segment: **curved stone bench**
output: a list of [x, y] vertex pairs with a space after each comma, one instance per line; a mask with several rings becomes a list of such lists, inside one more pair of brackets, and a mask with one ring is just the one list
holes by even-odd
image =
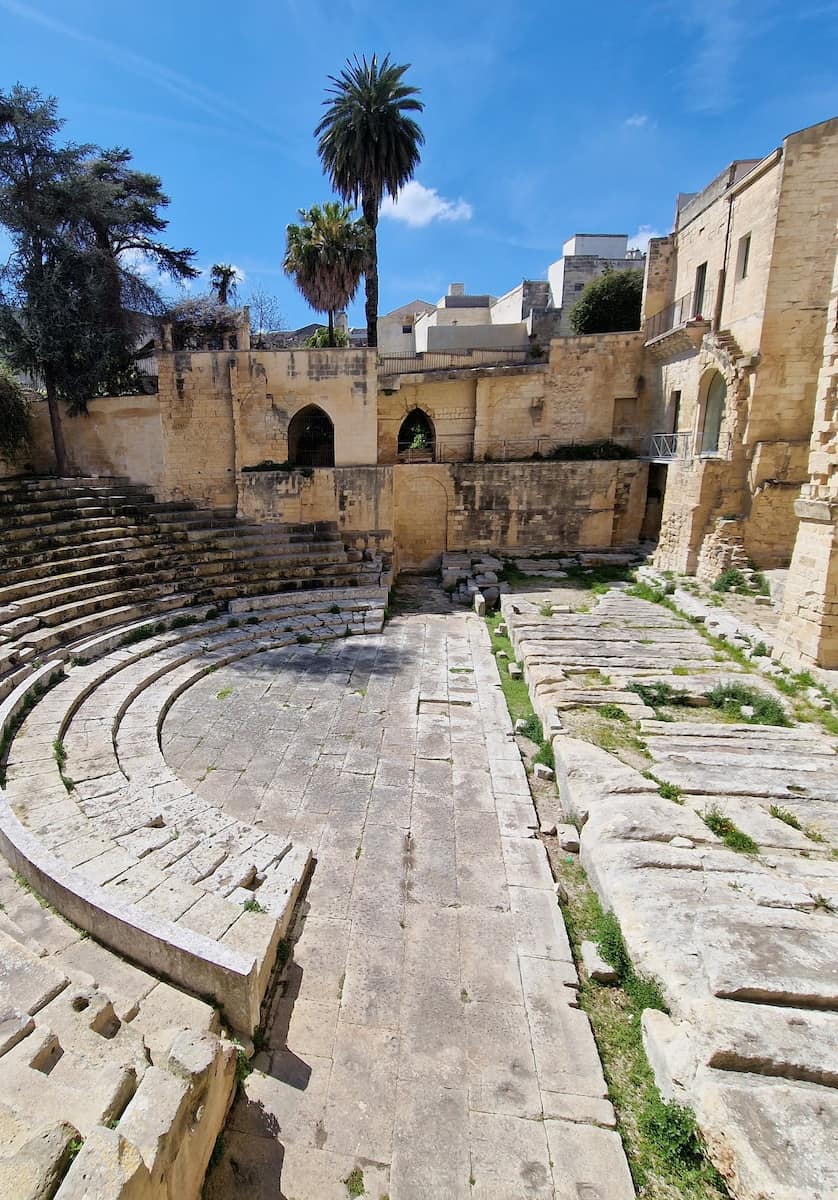
[[[22, 750], [11, 749], [9, 795], [29, 828], [25, 830], [3, 796], [2, 847], [26, 879], [72, 920], [111, 947], [198, 994], [214, 994], [234, 1028], [252, 1030], [278, 946], [311, 856], [281, 839], [229, 819], [191, 793], [165, 765], [156, 735], [166, 711], [176, 696], [213, 667], [297, 640], [293, 622], [318, 619], [321, 636], [338, 636], [351, 616], [375, 606], [380, 625], [384, 594], [373, 595], [312, 602], [317, 611], [300, 617], [301, 603], [264, 613], [257, 627], [231, 630], [222, 621], [196, 631], [157, 635], [139, 646], [123, 647], [94, 665], [76, 668], [41, 703], [23, 727]], [[93, 750], [75, 788], [67, 792], [52, 747], [67, 737], [69, 774], [84, 766], [83, 752]], [[8, 718], [60, 664], [54, 662], [33, 675], [4, 706]], [[182, 861], [195, 851], [201, 861], [188, 860], [189, 883], [177, 879]], [[121, 732], [124, 763], [116, 754], [114, 736], [134, 708]], [[90, 711], [98, 739], [91, 745], [84, 712]], [[243, 909], [249, 899], [266, 912]]]

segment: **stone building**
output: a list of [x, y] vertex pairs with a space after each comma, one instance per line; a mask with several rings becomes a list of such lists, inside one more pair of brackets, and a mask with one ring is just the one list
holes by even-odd
[[645, 256], [641, 250], [628, 248], [628, 237], [624, 234], [583, 234], [577, 233], [565, 242], [562, 249], [562, 257], [548, 267], [549, 303], [553, 318], [553, 333], [558, 334], [571, 334], [570, 312], [586, 285], [609, 270], [621, 271], [633, 269], [644, 270]]
[[835, 255], [835, 226], [838, 215], [838, 119], [790, 135], [766, 158], [735, 161], [698, 194], [679, 197], [673, 233], [650, 241], [643, 301], [645, 368], [654, 434], [649, 450], [654, 487], [664, 498], [657, 558], [662, 567], [714, 578], [721, 569], [749, 559], [764, 568], [789, 565], [797, 532], [796, 500], [809, 475], [808, 456]]
[[[417, 300], [382, 317], [380, 350], [251, 349], [245, 322], [225, 349], [157, 352], [158, 394], [97, 399], [90, 403], [92, 419], [64, 422], [71, 462], [82, 472], [124, 475], [147, 483], [161, 500], [185, 500], [233, 512], [250, 522], [330, 522], [356, 550], [380, 552], [396, 569], [431, 566], [446, 549], [552, 550], [615, 547], [657, 540], [656, 561], [661, 567], [714, 580], [723, 568], [751, 561], [760, 569], [793, 565], [778, 642], [789, 659], [838, 666], [838, 563], [836, 559], [836, 264], [838, 212], [838, 122], [837, 118], [792, 134], [766, 158], [736, 160], [699, 193], [679, 196], [672, 234], [651, 240], [646, 264], [641, 331], [587, 336], [544, 336], [541, 353], [532, 353], [540, 321], [565, 310], [550, 307], [546, 284], [523, 283], [501, 298], [470, 296], [456, 285], [436, 307]], [[574, 259], [618, 263], [626, 245], [580, 242], [568, 247], [597, 253], [566, 256], [560, 282], [565, 296]], [[35, 468], [48, 471], [51, 463], [45, 405], [36, 405]], [[607, 443], [607, 458], [592, 456], [594, 443]], [[521, 336], [518, 350], [508, 349], [508, 330]]]

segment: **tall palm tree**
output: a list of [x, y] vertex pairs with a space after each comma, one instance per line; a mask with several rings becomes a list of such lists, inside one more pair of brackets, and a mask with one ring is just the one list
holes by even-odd
[[334, 201], [299, 210], [301, 224], [289, 224], [286, 233], [286, 249], [283, 265], [284, 272], [293, 278], [301, 294], [315, 311], [328, 313], [329, 346], [335, 347], [334, 312], [346, 308], [356, 294], [367, 261], [369, 234], [363, 219], [353, 219], [351, 206]]
[[420, 159], [419, 147], [424, 144], [424, 136], [418, 124], [407, 113], [423, 111], [424, 104], [416, 98], [419, 90], [404, 83], [403, 77], [410, 64], [395, 65], [387, 54], [380, 62], [374, 54], [368, 62], [365, 57], [348, 60], [339, 76], [329, 76], [332, 85], [324, 102], [327, 111], [315, 130], [321, 162], [336, 192], [345, 200], [361, 207], [369, 233], [368, 261], [365, 268], [367, 337], [369, 346], [377, 346], [378, 275], [377, 258], [377, 227], [380, 205], [386, 192], [395, 199], [399, 191], [411, 178]]
[[236, 297], [239, 274], [237, 270], [232, 264], [216, 263], [210, 268], [210, 286], [219, 304], [226, 305]]

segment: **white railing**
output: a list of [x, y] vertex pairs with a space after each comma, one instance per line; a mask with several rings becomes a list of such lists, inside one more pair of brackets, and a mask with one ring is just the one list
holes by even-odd
[[685, 459], [690, 457], [692, 446], [692, 432], [673, 432], [671, 433], [656, 433], [651, 436], [647, 457], [654, 460], [672, 460], [681, 458]]

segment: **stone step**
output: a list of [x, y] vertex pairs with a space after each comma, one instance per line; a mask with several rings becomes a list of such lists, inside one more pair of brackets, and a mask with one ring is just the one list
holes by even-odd
[[[39, 615], [72, 602], [85, 602], [91, 599], [104, 598], [115, 591], [114, 583], [118, 583], [120, 594], [130, 591], [146, 589], [153, 586], [176, 583], [180, 574], [175, 571], [149, 571], [145, 573], [131, 573], [121, 568], [111, 568], [109, 576], [90, 582], [83, 582], [51, 590], [34, 590], [18, 597], [11, 605], [0, 609], [0, 632], [4, 627], [6, 620], [18, 616]], [[45, 623], [50, 623], [44, 616]]]
[[182, 594], [173, 594], [142, 602], [122, 605], [76, 618], [59, 625], [45, 628], [26, 635], [21, 641], [25, 646], [29, 646], [39, 655], [47, 651], [62, 656], [69, 656], [69, 647], [103, 629], [144, 619], [148, 620], [173, 608], [183, 607], [185, 598]]
[[162, 559], [164, 553], [167, 561], [171, 556], [169, 547], [161, 547], [153, 536], [142, 539], [123, 539], [91, 545], [91, 553], [80, 553], [72, 548], [36, 556], [28, 565], [6, 571], [2, 577], [13, 587], [25, 586], [28, 582], [46, 578], [48, 587], [52, 579], [61, 577], [66, 574], [75, 574], [103, 567]]

